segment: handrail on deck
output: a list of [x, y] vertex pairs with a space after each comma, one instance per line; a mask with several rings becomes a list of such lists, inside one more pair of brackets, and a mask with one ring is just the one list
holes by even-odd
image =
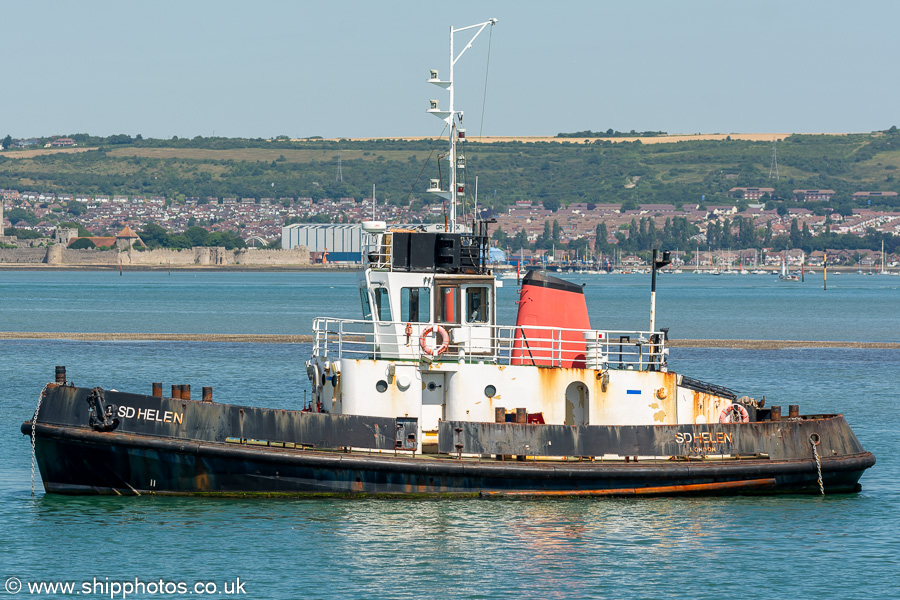
[[[584, 367], [593, 369], [650, 370], [665, 370], [668, 353], [665, 334], [661, 332], [631, 331], [581, 330], [534, 326], [512, 326], [504, 325], [486, 326], [424, 323], [379, 322], [321, 317], [314, 320], [314, 356], [330, 358], [379, 359], [421, 361], [425, 356], [432, 361], [481, 362], [505, 365], [529, 365], [555, 367]], [[429, 327], [432, 331], [426, 338], [426, 346], [431, 349], [439, 347], [443, 340], [437, 339], [437, 325], [441, 325], [451, 336], [446, 352], [432, 356], [422, 349], [420, 337]], [[407, 324], [411, 327], [412, 335], [406, 336]]]
[[392, 232], [386, 232], [378, 235], [367, 234], [363, 244], [363, 248], [364, 264], [371, 268], [378, 270], [386, 269], [391, 270], [392, 264]]

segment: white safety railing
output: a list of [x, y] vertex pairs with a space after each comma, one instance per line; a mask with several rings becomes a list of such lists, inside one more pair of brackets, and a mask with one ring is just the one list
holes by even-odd
[[364, 258], [364, 265], [375, 270], [391, 270], [392, 264], [392, 233], [389, 232], [380, 234], [367, 234], [364, 240], [362, 249]]
[[663, 332], [636, 331], [580, 330], [533, 326], [491, 326], [388, 322], [323, 318], [314, 320], [314, 355], [333, 360], [341, 358], [485, 362], [506, 365], [527, 365], [557, 367], [584, 367], [594, 369], [661, 370], [665, 368], [668, 353]]

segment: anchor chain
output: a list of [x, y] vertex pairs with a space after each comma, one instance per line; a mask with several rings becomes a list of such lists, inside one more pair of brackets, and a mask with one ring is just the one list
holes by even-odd
[[818, 435], [814, 434], [809, 437], [812, 447], [813, 451], [817, 469], [818, 479], [818, 483], [821, 495], [825, 495], [824, 485], [822, 475], [821, 464], [817, 449], [819, 440]]
[[36, 430], [36, 423], [43, 398], [44, 399], [46, 390], [48, 386], [46, 384], [41, 391], [36, 409], [32, 420], [31, 435], [31, 496], [35, 496], [35, 476], [36, 454], [35, 446]]

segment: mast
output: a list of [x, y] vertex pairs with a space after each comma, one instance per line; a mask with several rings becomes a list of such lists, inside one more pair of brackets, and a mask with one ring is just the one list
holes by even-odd
[[656, 319], [655, 308], [657, 270], [669, 265], [671, 261], [670, 251], [663, 252], [661, 260], [658, 256], [658, 250], [654, 248], [652, 251], [651, 280], [651, 293], [650, 316], [650, 333], [654, 332]]
[[[449, 108], [445, 110], [440, 110], [437, 100], [430, 100], [430, 108], [426, 111], [443, 120], [449, 128], [449, 149], [448, 156], [450, 180], [448, 189], [443, 189], [440, 181], [432, 179], [428, 192], [434, 193], [450, 202], [448, 232], [455, 233], [457, 229], [457, 222], [456, 210], [457, 196], [465, 196], [465, 190], [458, 180], [458, 167], [457, 144], [460, 139], [464, 139], [464, 129], [459, 128], [464, 112], [455, 110], [454, 65], [471, 46], [474, 41], [489, 24], [492, 28], [499, 20], [494, 17], [485, 22], [456, 29], [450, 26], [449, 55], [449, 80], [441, 80], [438, 75], [438, 71], [432, 68], [428, 82], [449, 91]], [[454, 34], [476, 28], [478, 29], [457, 56], [454, 50]]]

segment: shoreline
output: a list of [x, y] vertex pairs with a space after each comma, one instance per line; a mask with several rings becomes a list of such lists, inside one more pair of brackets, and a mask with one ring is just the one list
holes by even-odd
[[[121, 268], [122, 272], [171, 271], [200, 272], [211, 272], [215, 271], [234, 272], [354, 272], [363, 270], [358, 264], [345, 265], [341, 264], [331, 264], [323, 266], [319, 264], [305, 265], [210, 265], [206, 266], [198, 265], [128, 265]], [[0, 263], [0, 271], [95, 271], [99, 272], [112, 271], [119, 271], [121, 266], [117, 264], [102, 265], [98, 264], [84, 265], [47, 264], [39, 263]]]
[[[105, 333], [83, 332], [0, 332], [0, 340], [39, 340], [102, 341], [145, 341], [194, 342], [257, 343], [289, 344], [287, 343], [313, 343], [313, 336], [309, 334], [220, 334], [198, 333]], [[900, 350], [900, 342], [823, 341], [809, 340], [750, 340], [728, 339], [672, 339], [667, 343], [670, 347], [692, 348], [768, 350], [775, 350], [791, 348], [844, 348]]]
[[[0, 271], [117, 271], [130, 272], [165, 271], [208, 272], [218, 271], [227, 272], [358, 272], [363, 270], [361, 263], [348, 263], [275, 265], [128, 265], [122, 267], [118, 264], [61, 264], [0, 262]], [[832, 273], [856, 273], [862, 269], [858, 266], [830, 266], [828, 270]], [[709, 274], [706, 268], [681, 267], [685, 273], [698, 274]], [[497, 267], [494, 272], [515, 272], [515, 265]], [[766, 275], [780, 275], [780, 269], [773, 267], [765, 267]], [[811, 275], [820, 275], [823, 271], [821, 266], [813, 266]], [[660, 271], [661, 275], [675, 275], [668, 271]], [[876, 271], [868, 270], [864, 274], [881, 274]], [[649, 267], [637, 267], [643, 269]]]

